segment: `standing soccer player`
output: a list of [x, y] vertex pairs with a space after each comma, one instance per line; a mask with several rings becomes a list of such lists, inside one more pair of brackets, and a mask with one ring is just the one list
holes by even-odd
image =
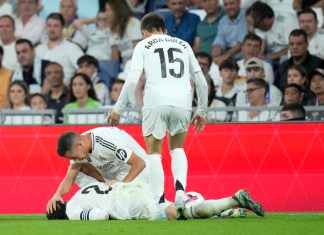
[[164, 189], [164, 174], [161, 160], [162, 146], [163, 141], [166, 131], [169, 131], [168, 139], [170, 154], [172, 158], [172, 170], [176, 192], [175, 202], [177, 209], [177, 219], [187, 219], [185, 207], [185, 192], [186, 186], [188, 165], [186, 155], [183, 148], [187, 132], [190, 122], [191, 112], [192, 90], [189, 79], [193, 79], [197, 87], [198, 103], [198, 108], [192, 119], [192, 123], [195, 123], [194, 131], [198, 132], [202, 131], [206, 123], [207, 101], [207, 84], [199, 65], [189, 44], [178, 38], [167, 36], [163, 17], [155, 13], [149, 13], [142, 18], [141, 25], [141, 29], [145, 39], [138, 43], [134, 50], [130, 67], [130, 73], [122, 90], [119, 98], [114, 108], [108, 117], [108, 122], [113, 126], [118, 126], [120, 115], [127, 103], [127, 90], [129, 86], [139, 79], [143, 71], [146, 78], [146, 83], [144, 92], [143, 123], [142, 127], [148, 153], [148, 174], [150, 178], [153, 194], [162, 217], [165, 217], [164, 206], [165, 208]]

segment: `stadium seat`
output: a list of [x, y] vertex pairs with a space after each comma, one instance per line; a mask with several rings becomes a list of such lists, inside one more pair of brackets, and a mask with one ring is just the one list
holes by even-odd
[[109, 89], [111, 88], [112, 81], [115, 79], [120, 71], [120, 63], [116, 61], [110, 60], [100, 60], [99, 63], [99, 70], [98, 75], [101, 80], [103, 80]]

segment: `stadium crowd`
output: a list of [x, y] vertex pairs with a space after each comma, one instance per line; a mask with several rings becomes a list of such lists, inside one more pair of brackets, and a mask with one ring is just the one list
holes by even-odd
[[[298, 104], [304, 106], [324, 106], [324, 36], [323, 21], [324, 1], [280, 0], [135, 0], [103, 0], [91, 1], [72, 0], [0, 0], [0, 109], [20, 110], [41, 109], [52, 109], [56, 111], [55, 123], [69, 123], [69, 116], [63, 117], [63, 110], [85, 108], [89, 109], [107, 108], [115, 104], [128, 74], [130, 60], [135, 46], [143, 37], [140, 27], [140, 20], [145, 13], [155, 11], [164, 17], [168, 35], [182, 39], [191, 45], [208, 85], [208, 104], [210, 108], [242, 107], [248, 110], [235, 113], [227, 111], [208, 112], [207, 120], [220, 122], [231, 121], [280, 121], [280, 115], [277, 110], [272, 109], [291, 104]], [[145, 73], [138, 83], [132, 86], [128, 93], [129, 107], [140, 107], [143, 102], [142, 98], [145, 84]], [[324, 120], [324, 111], [309, 113], [305, 120]], [[192, 107], [198, 106], [194, 82], [192, 84]], [[264, 106], [263, 110], [254, 110], [248, 108]], [[48, 123], [50, 119], [44, 118], [41, 123]], [[138, 123], [139, 116], [135, 115], [134, 119]], [[7, 124], [4, 119], [1, 124]]]

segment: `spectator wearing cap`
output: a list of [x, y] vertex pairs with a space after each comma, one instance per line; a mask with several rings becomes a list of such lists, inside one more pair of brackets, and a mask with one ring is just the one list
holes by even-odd
[[295, 29], [290, 33], [289, 40], [289, 50], [291, 54], [291, 57], [280, 65], [279, 70], [274, 83], [282, 92], [287, 84], [287, 74], [288, 68], [294, 65], [303, 65], [305, 68], [308, 74], [313, 70], [320, 68], [324, 68], [324, 61], [318, 57], [310, 54], [308, 50], [308, 44], [307, 35], [305, 31], [301, 29]]
[[[319, 69], [314, 70], [309, 74], [310, 82], [310, 90], [314, 93], [315, 97], [315, 98], [308, 103], [308, 105], [315, 106], [323, 106], [324, 104], [324, 69], [317, 68]], [[320, 111], [320, 112], [315, 111], [311, 113], [310, 118], [312, 120], [319, 120], [323, 121], [324, 119], [324, 111]]]
[[280, 121], [302, 121], [306, 120], [306, 112], [304, 107], [303, 106], [303, 105], [296, 103], [291, 103], [293, 104], [288, 104], [282, 107], [282, 109], [280, 113]]
[[94, 87], [97, 97], [102, 105], [106, 105], [110, 103], [109, 96], [109, 92], [108, 88], [104, 82], [99, 78], [98, 73], [98, 69], [99, 65], [98, 60], [94, 57], [90, 55], [86, 55], [81, 56], [77, 61], [77, 63], [79, 67], [79, 72], [88, 75], [88, 77], [90, 77]]
[[[257, 78], [261, 78], [265, 80], [266, 82], [266, 94], [265, 98], [267, 102], [274, 106], [279, 106], [282, 100], [282, 94], [280, 90], [275, 86], [269, 83], [265, 77], [263, 62], [261, 59], [255, 57], [251, 57], [245, 64], [247, 81], [250, 79]], [[248, 103], [247, 95], [243, 92], [246, 90], [246, 84], [241, 84], [240, 88], [239, 86], [240, 91], [237, 95], [236, 102], [236, 106], [239, 107], [243, 106]]]

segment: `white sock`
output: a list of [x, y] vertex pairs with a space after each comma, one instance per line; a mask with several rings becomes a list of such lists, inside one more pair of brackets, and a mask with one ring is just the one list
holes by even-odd
[[186, 155], [183, 149], [184, 148], [176, 148], [170, 152], [171, 158], [172, 156], [172, 161], [171, 166], [174, 179], [174, 182], [176, 190], [176, 199], [180, 197], [184, 198], [185, 196], [185, 191], [187, 182], [187, 178], [188, 164]]
[[148, 165], [147, 169], [149, 180], [150, 178], [150, 184], [151, 190], [153, 194], [154, 200], [157, 204], [162, 203], [161, 208], [164, 208], [164, 202], [159, 201], [163, 195], [163, 199], [164, 197], [164, 173], [162, 165], [161, 156], [162, 155], [156, 154], [150, 154], [152, 155], [148, 155], [147, 161]]
[[228, 198], [224, 198], [216, 200], [207, 200], [200, 203], [195, 204], [191, 207], [187, 209], [187, 214], [192, 218], [209, 218], [213, 216], [219, 215], [222, 212], [233, 207], [237, 206], [237, 203], [230, 197]]

